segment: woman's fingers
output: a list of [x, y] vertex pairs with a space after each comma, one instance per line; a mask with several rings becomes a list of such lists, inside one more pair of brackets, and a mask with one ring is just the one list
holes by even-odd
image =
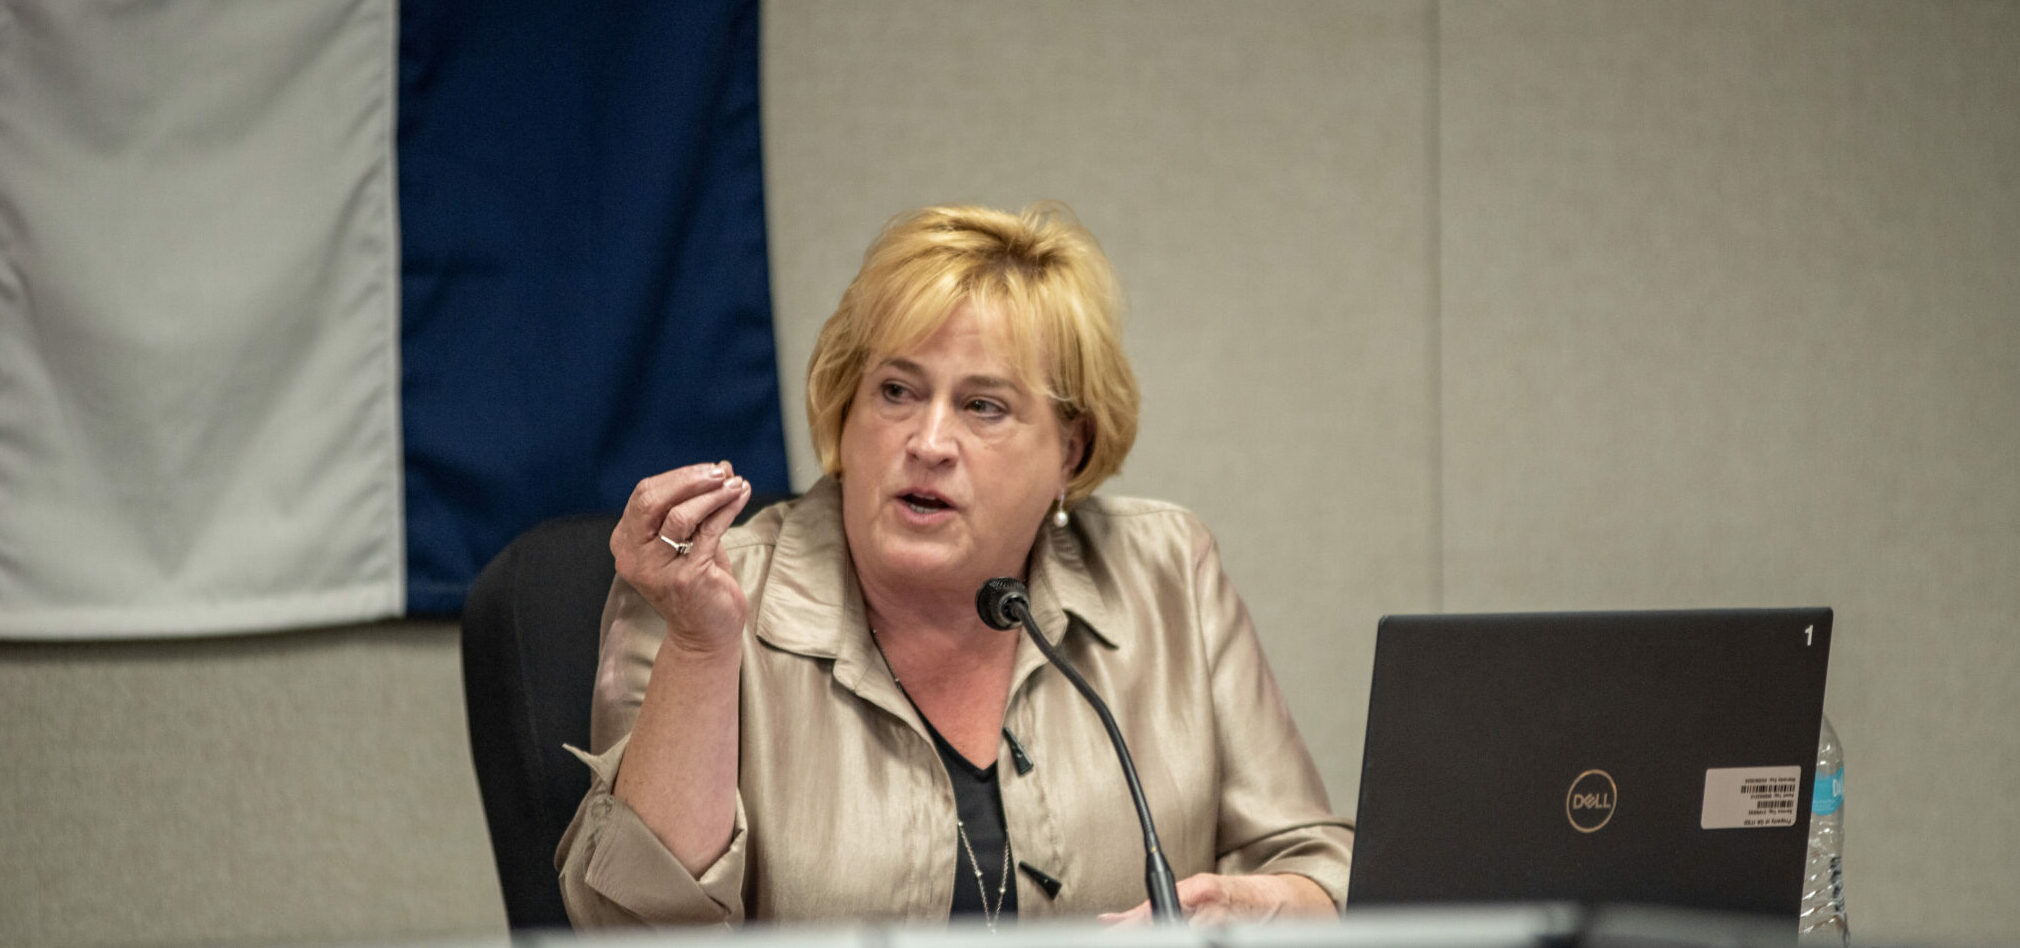
[[[1181, 912], [1191, 922], [1203, 924], [1226, 919], [1223, 903], [1226, 897], [1226, 887], [1221, 884], [1224, 877], [1202, 872], [1179, 881], [1176, 887]], [[1099, 921], [1109, 926], [1129, 926], [1147, 924], [1153, 920], [1151, 904], [1147, 900], [1124, 912], [1099, 915]]]
[[[685, 555], [698, 561], [719, 560], [718, 565], [728, 567], [727, 558], [719, 558], [720, 541], [750, 498], [750, 486], [744, 478], [731, 476], [717, 490], [678, 505], [668, 515], [669, 525], [676, 514], [687, 514], [679, 522], [684, 525], [693, 514], [704, 511], [693, 529], [687, 532], [686, 541], [693, 544]], [[678, 539], [667, 524], [663, 524], [662, 537]]]
[[1151, 919], [1151, 909], [1147, 900], [1124, 912], [1104, 913], [1098, 916], [1098, 922], [1105, 926], [1118, 927], [1127, 927], [1148, 924]]
[[[659, 543], [662, 525], [673, 508], [682, 502], [717, 489], [733, 475], [727, 461], [708, 464], [689, 465], [646, 478], [634, 488], [613, 538], [613, 553], [619, 553], [618, 546], [642, 547], [649, 543]], [[673, 541], [686, 538], [683, 534], [668, 535]]]
[[[729, 527], [749, 496], [749, 484], [742, 477], [731, 476], [709, 489], [676, 503], [667, 511], [657, 529], [657, 538], [664, 538], [667, 551], [678, 556], [691, 556], [700, 561], [712, 560], [719, 538]], [[671, 541], [678, 541], [692, 544], [687, 554], [679, 554]]]
[[[1177, 891], [1182, 912], [1193, 925], [1211, 925], [1234, 921], [1265, 921], [1288, 915], [1320, 917], [1336, 914], [1331, 899], [1322, 888], [1308, 878], [1295, 874], [1230, 876], [1201, 872], [1178, 882]], [[1099, 921], [1111, 925], [1143, 924], [1151, 920], [1150, 904], [1146, 901], [1125, 912], [1104, 914]]]

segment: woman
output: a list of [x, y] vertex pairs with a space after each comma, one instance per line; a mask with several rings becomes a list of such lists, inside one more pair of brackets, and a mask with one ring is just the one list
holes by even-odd
[[1112, 705], [1132, 748], [1185, 909], [1195, 920], [1333, 913], [1344, 898], [1351, 832], [1329, 806], [1208, 533], [1189, 512], [1164, 503], [1089, 496], [1121, 463], [1135, 438], [1136, 384], [1120, 348], [1114, 277], [1093, 238], [1056, 207], [1015, 214], [970, 207], [929, 208], [895, 220], [879, 238], [820, 336], [809, 368], [808, 411], [825, 478], [802, 497], [731, 528], [750, 491], [727, 462], [682, 467], [639, 483], [611, 540], [619, 572], [607, 608], [590, 763], [595, 779], [557, 855], [564, 895], [576, 925], [979, 916], [992, 927], [1023, 917], [1144, 918], [1142, 837], [1099, 719], [1018, 630], [993, 630], [976, 615], [975, 591], [994, 575], [1026, 578], [1038, 623]]

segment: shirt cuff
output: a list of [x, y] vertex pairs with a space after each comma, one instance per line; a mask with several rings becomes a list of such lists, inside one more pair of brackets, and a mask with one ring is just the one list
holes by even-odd
[[[747, 820], [740, 793], [737, 800], [729, 849], [697, 877], [688, 871], [627, 803], [610, 793], [629, 738], [628, 734], [602, 755], [591, 755], [569, 747], [594, 773], [592, 786], [577, 815], [562, 868], [562, 887], [573, 922], [586, 928], [614, 915], [648, 924], [705, 925], [734, 925], [743, 922], [742, 886], [746, 860]], [[583, 904], [579, 913], [577, 902], [604, 902], [608, 905]]]
[[1293, 828], [1256, 840], [1236, 851], [1223, 855], [1219, 861], [1218, 871], [1230, 874], [1295, 874], [1307, 877], [1323, 889], [1339, 910], [1345, 906], [1351, 863], [1352, 831], [1340, 823], [1322, 823]]

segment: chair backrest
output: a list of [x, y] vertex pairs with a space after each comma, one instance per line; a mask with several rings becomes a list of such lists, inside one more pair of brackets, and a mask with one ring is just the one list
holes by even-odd
[[[469, 590], [462, 616], [462, 665], [471, 749], [509, 923], [515, 929], [568, 927], [552, 857], [589, 784], [589, 770], [562, 745], [589, 746], [592, 692], [598, 657], [601, 612], [616, 572], [608, 544], [618, 513], [567, 516], [544, 521], [518, 536], [487, 564]], [[740, 522], [787, 495], [755, 493], [738, 518]]]
[[549, 519], [517, 537], [486, 566], [470, 588], [462, 616], [462, 663], [471, 747], [509, 923], [513, 929], [568, 927], [552, 858], [560, 839], [589, 785], [589, 771], [563, 749], [563, 743], [588, 747], [592, 688], [598, 656], [600, 614], [616, 571], [608, 545], [618, 514], [592, 514]]

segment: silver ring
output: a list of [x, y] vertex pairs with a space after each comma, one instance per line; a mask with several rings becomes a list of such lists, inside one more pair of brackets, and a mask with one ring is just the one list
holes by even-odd
[[680, 541], [674, 540], [663, 535], [659, 535], [659, 539], [673, 548], [675, 552], [676, 556], [685, 556], [691, 551], [694, 545], [693, 541]]

